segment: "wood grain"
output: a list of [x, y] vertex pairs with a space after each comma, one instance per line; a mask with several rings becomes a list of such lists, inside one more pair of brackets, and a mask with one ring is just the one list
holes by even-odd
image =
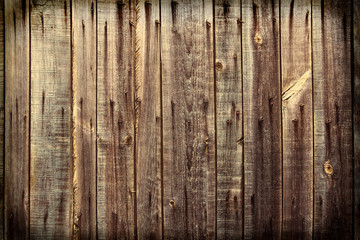
[[72, 65], [73, 77], [72, 81], [73, 119], [73, 145], [74, 167], [74, 177], [73, 181], [74, 187], [74, 238], [81, 239], [96, 239], [96, 53], [96, 0], [72, 0]]
[[315, 188], [314, 196], [315, 200], [314, 211], [314, 229], [315, 239], [335, 238], [352, 239], [352, 183], [353, 176], [352, 145], [352, 113], [351, 84], [351, 1], [337, 1], [317, 0], [312, 2], [313, 46], [314, 120], [314, 174]]
[[279, 239], [281, 235], [282, 211], [282, 167], [281, 144], [281, 100], [280, 63], [279, 20], [279, 6], [277, 1], [256, 1], [246, 0], [242, 2], [243, 34], [243, 70], [244, 92], [244, 137], [245, 193], [245, 239]]
[[216, 128], [217, 140], [216, 144], [217, 154], [217, 239], [229, 239], [242, 238], [243, 232], [243, 129], [242, 88], [241, 53], [241, 42], [240, 1], [229, 1], [217, 0], [215, 3], [215, 52], [216, 58], [215, 62], [216, 90]]
[[4, 0], [0, 0], [0, 239], [4, 239], [4, 180], [4, 160], [5, 154], [4, 150], [5, 148], [4, 144], [5, 136], [5, 91], [4, 93], [5, 87], [5, 81], [4, 76], [5, 78], [4, 69], [5, 52], [4, 43], [5, 32], [4, 21]]
[[70, 1], [51, 1], [31, 0], [31, 7], [31, 137], [31, 155], [30, 206], [30, 237], [35, 239], [44, 238], [52, 238], [59, 239], [70, 238], [72, 230], [73, 175], [73, 166], [71, 154], [71, 67], [70, 20]]
[[213, 8], [211, 1], [174, 1], [162, 0], [161, 5], [161, 47], [163, 94], [163, 169], [164, 197], [163, 201], [164, 215], [164, 239], [215, 239], [215, 191], [215, 153], [214, 90], [213, 22]]
[[283, 238], [293, 238], [312, 239], [313, 211], [313, 135], [312, 98], [311, 45], [311, 2], [308, 0], [293, 1], [282, 1], [280, 14], [281, 18], [281, 58], [282, 80], [282, 120], [283, 142]]
[[30, 41], [29, 28], [29, 5], [27, 1], [13, 0], [5, 0], [5, 67], [5, 197], [4, 201], [5, 207], [4, 211], [5, 225], [5, 239], [25, 239], [29, 237], [29, 146], [29, 86], [30, 81], [29, 76], [30, 52], [29, 45]]
[[135, 235], [135, 224], [136, 220], [134, 214], [135, 205], [134, 140], [134, 127], [135, 123], [134, 104], [134, 73], [135, 51], [135, 1], [113, 1], [98, 1], [98, 80], [97, 103], [98, 154], [97, 163], [97, 197], [98, 235], [100, 239], [113, 239], [120, 238], [133, 239]]
[[141, 0], [138, 5], [138, 17], [136, 25], [136, 40], [137, 44], [136, 67], [136, 91], [135, 95], [136, 123], [136, 168], [137, 210], [138, 214], [137, 219], [137, 225], [138, 239], [162, 239], [162, 228], [161, 169], [162, 165], [161, 158], [161, 101], [160, 62], [160, 14], [159, 1], [156, 0], [150, 1]]

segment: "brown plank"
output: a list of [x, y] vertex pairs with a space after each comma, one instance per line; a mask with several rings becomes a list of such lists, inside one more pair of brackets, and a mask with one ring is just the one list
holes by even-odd
[[29, 62], [30, 64], [29, 49], [30, 38], [29, 31], [29, 5], [27, 1], [15, 0], [5, 0], [5, 67], [5, 194], [5, 208], [4, 212], [5, 224], [5, 239], [25, 239], [29, 237], [29, 233], [28, 229], [29, 225], [29, 153]]
[[31, 0], [31, 7], [31, 136], [30, 217], [30, 237], [35, 239], [44, 238], [55, 238], [62, 239], [71, 237], [73, 224], [72, 219], [73, 185], [72, 172], [73, 166], [71, 154], [71, 79], [70, 8], [70, 1], [49, 1]]
[[216, 90], [216, 128], [217, 140], [216, 144], [217, 154], [217, 239], [238, 239], [242, 238], [243, 232], [243, 144], [242, 140], [243, 136], [242, 82], [241, 59], [241, 42], [240, 1], [234, 0], [230, 1], [218, 0], [215, 3], [215, 52], [216, 58], [215, 62]]
[[243, 34], [243, 61], [244, 103], [244, 156], [245, 178], [245, 239], [280, 239], [281, 235], [282, 213], [282, 168], [281, 145], [281, 88], [280, 75], [279, 6], [278, 1], [258, 1], [246, 0], [242, 2]]
[[135, 206], [134, 155], [134, 73], [135, 35], [135, 7], [133, 1], [106, 1], [98, 0], [98, 80], [97, 103], [98, 155], [97, 160], [97, 197], [98, 235], [100, 239], [109, 239], [120, 238], [133, 239], [135, 231], [135, 221], [134, 210]]
[[136, 41], [137, 45], [136, 66], [136, 109], [136, 162], [137, 216], [137, 233], [139, 239], [162, 239], [161, 174], [161, 108], [160, 55], [160, 14], [159, 1], [155, 0], [150, 1], [140, 0], [138, 6], [138, 17], [136, 25]]
[[73, 142], [74, 176], [73, 180], [74, 188], [74, 238], [79, 239], [96, 239], [96, 0], [72, 0], [72, 64], [73, 77], [72, 81], [73, 113]]
[[4, 179], [4, 156], [5, 124], [5, 91], [4, 93], [5, 88], [4, 75], [5, 77], [4, 70], [4, 62], [5, 58], [4, 56], [5, 52], [4, 45], [4, 37], [5, 32], [4, 23], [4, 0], [0, 0], [0, 238], [3, 239], [4, 237]]
[[354, 220], [353, 224], [354, 228], [354, 240], [360, 240], [360, 180], [360, 27], [358, 23], [360, 22], [360, 0], [353, 0], [353, 7], [352, 5], [353, 17], [352, 21], [353, 23], [353, 63], [353, 72], [354, 76], [353, 83], [353, 129], [354, 163], [354, 183], [353, 187], [354, 191]]
[[282, 80], [282, 120], [283, 142], [283, 237], [291, 239], [295, 238], [312, 239], [313, 211], [313, 144], [312, 89], [311, 54], [311, 0], [303, 0], [293, 1], [281, 1], [280, 21], [281, 35], [281, 58]]
[[213, 7], [211, 1], [175, 1], [161, 0], [161, 48], [162, 70], [163, 122], [163, 177], [164, 239], [215, 239], [215, 194], [216, 190], [215, 161], [214, 83], [213, 28]]
[[314, 0], [312, 8], [312, 15], [313, 63], [314, 103], [314, 197], [314, 239], [336, 238], [340, 239], [352, 239], [352, 183], [353, 170], [352, 153], [352, 115], [351, 82], [351, 0], [344, 1]]

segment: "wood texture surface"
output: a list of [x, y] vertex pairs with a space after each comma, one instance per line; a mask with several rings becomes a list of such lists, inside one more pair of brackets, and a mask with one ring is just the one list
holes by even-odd
[[13, 0], [5, 0], [5, 67], [5, 153], [5, 207], [4, 211], [5, 227], [5, 239], [24, 239], [29, 237], [29, 187], [29, 117], [29, 88], [30, 84], [29, 77], [30, 58], [29, 19], [29, 5], [27, 1]]
[[308, 0], [292, 1], [281, 2], [280, 20], [281, 32], [281, 58], [282, 80], [282, 115], [283, 147], [283, 238], [293, 238], [312, 239], [313, 211], [313, 142], [312, 89], [311, 34], [311, 2]]
[[73, 224], [72, 217], [73, 195], [72, 178], [73, 167], [70, 136], [71, 132], [71, 52], [70, 1], [51, 1], [31, 0], [31, 109], [31, 136], [30, 217], [30, 237], [35, 239], [44, 238], [51, 238], [62, 239], [71, 237]]
[[4, 76], [5, 78], [4, 69], [5, 52], [4, 43], [5, 32], [4, 11], [4, 0], [0, 0], [0, 238], [3, 239], [4, 237], [4, 192], [4, 155], [5, 125], [5, 91], [4, 93], [5, 87], [5, 81]]
[[245, 178], [245, 233], [245, 239], [279, 239], [281, 235], [282, 209], [282, 168], [281, 145], [281, 123], [280, 64], [279, 5], [277, 1], [253, 1], [247, 0], [242, 2], [243, 35], [243, 71], [244, 93], [244, 124]]
[[241, 25], [240, 18], [241, 12], [240, 5], [240, 1], [229, 1], [217, 0], [215, 3], [215, 65], [216, 87], [216, 131], [217, 139], [216, 143], [217, 153], [217, 235], [218, 239], [229, 239], [242, 238], [243, 232], [243, 129], [242, 87], [241, 54]]
[[113, 239], [120, 238], [133, 239], [135, 235], [135, 204], [134, 141], [134, 78], [135, 46], [135, 1], [117, 1], [98, 1], [98, 80], [97, 103], [98, 154], [97, 163], [97, 200], [98, 234], [99, 239]]
[[352, 239], [352, 198], [353, 194], [352, 185], [353, 174], [352, 145], [352, 109], [351, 86], [351, 1], [335, 1], [317, 0], [312, 2], [312, 23], [313, 55], [314, 119], [314, 192], [314, 229], [315, 239], [335, 238], [342, 239]]
[[74, 175], [73, 181], [74, 195], [74, 214], [73, 218], [74, 224], [74, 237], [80, 239], [96, 239], [96, 0], [72, 0], [72, 85], [73, 129], [72, 138], [73, 143]]
[[161, 93], [160, 70], [160, 14], [159, 1], [156, 0], [148, 1], [141, 0], [138, 4], [136, 31], [137, 50], [136, 61], [136, 91], [135, 95], [136, 125], [136, 172], [137, 206], [137, 225], [138, 239], [162, 239], [162, 212], [161, 169], [162, 165], [161, 158], [161, 123]]
[[174, 1], [162, 0], [161, 5], [161, 48], [163, 99], [163, 176], [164, 197], [163, 201], [164, 215], [164, 239], [215, 239], [215, 191], [215, 152], [214, 89], [213, 22], [213, 10], [211, 1]]

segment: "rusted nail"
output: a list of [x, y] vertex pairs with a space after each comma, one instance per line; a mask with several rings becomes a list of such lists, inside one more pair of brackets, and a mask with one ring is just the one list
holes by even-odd
[[240, 139], [236, 140], [237, 144], [239, 144], [243, 143], [244, 139], [242, 136]]
[[239, 115], [240, 113], [240, 111], [236, 111], [236, 115]]
[[244, 22], [242, 19], [238, 18], [237, 21], [238, 25], [239, 24], [245, 23]]
[[211, 27], [211, 23], [208, 21], [206, 21], [206, 23], [207, 27]]
[[235, 53], [233, 56], [234, 59], [237, 59], [237, 55]]
[[227, 120], [226, 122], [227, 124], [231, 124], [232, 122], [232, 120]]
[[155, 20], [156, 25], [157, 24], [160, 24], [160, 21], [159, 20]]

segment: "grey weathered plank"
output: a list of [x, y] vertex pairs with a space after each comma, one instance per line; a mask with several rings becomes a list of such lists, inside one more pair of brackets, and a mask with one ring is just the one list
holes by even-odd
[[360, 180], [360, 25], [358, 24], [360, 21], [360, 0], [353, 0], [353, 9], [352, 7], [353, 15], [353, 40], [353, 64], [354, 69], [353, 72], [354, 76], [353, 83], [353, 129], [354, 163], [354, 202], [354, 224], [353, 222], [354, 230], [354, 240], [360, 240]]
[[136, 90], [135, 94], [136, 124], [136, 164], [137, 214], [137, 230], [139, 239], [162, 239], [161, 172], [161, 111], [160, 52], [160, 15], [159, 0], [148, 1], [142, 0], [138, 4], [138, 19], [136, 25], [136, 41], [137, 45], [136, 66]]
[[73, 113], [73, 140], [74, 177], [73, 181], [74, 187], [74, 238], [87, 239], [96, 239], [96, 0], [72, 0], [72, 65], [73, 77], [72, 81]]
[[24, 239], [29, 237], [29, 198], [29, 124], [29, 63], [30, 65], [29, 48], [30, 39], [29, 30], [29, 5], [27, 1], [15, 0], [5, 0], [5, 67], [5, 170], [5, 208], [4, 212], [5, 226], [5, 239]]
[[283, 238], [297, 238], [312, 239], [313, 211], [313, 137], [312, 96], [311, 48], [311, 0], [303, 0], [293, 1], [281, 1], [281, 9], [280, 13], [281, 19], [281, 58], [282, 80], [282, 107], [283, 155]]
[[214, 86], [213, 29], [212, 25], [213, 15], [213, 8], [211, 0], [201, 1], [175, 1], [161, 0], [161, 41], [163, 113], [163, 178], [164, 194], [163, 198], [164, 218], [164, 239], [215, 239], [215, 183], [216, 179], [215, 172], [215, 155]]
[[4, 157], [5, 123], [5, 91], [4, 93], [5, 88], [4, 75], [5, 77], [4, 70], [4, 56], [5, 52], [4, 45], [5, 30], [4, 25], [4, 0], [0, 0], [0, 239], [4, 239], [4, 180]]
[[313, 62], [314, 114], [314, 201], [314, 239], [336, 238], [340, 239], [352, 239], [352, 193], [353, 166], [352, 155], [352, 109], [351, 86], [351, 0], [343, 1], [313, 0], [312, 15]]
[[73, 195], [72, 174], [73, 166], [71, 153], [71, 52], [70, 35], [71, 31], [70, 24], [70, 1], [51, 1], [31, 0], [31, 7], [31, 124], [31, 164], [30, 169], [31, 173], [30, 180], [30, 237], [35, 239], [44, 238], [55, 238], [59, 239], [68, 238], [72, 235], [72, 211]]
[[244, 103], [244, 156], [245, 178], [245, 233], [245, 239], [279, 239], [281, 235], [282, 213], [282, 168], [281, 145], [281, 100], [280, 63], [279, 20], [279, 5], [277, 1], [258, 1], [246, 0], [242, 2], [243, 34], [243, 61]]
[[230, 1], [218, 0], [215, 3], [215, 52], [216, 58], [215, 62], [216, 92], [216, 120], [217, 142], [216, 141], [217, 154], [217, 239], [242, 238], [243, 232], [243, 135], [243, 120], [242, 97], [241, 45], [240, 1], [234, 0]]
[[98, 154], [97, 163], [97, 197], [98, 235], [99, 239], [116, 238], [134, 239], [135, 221], [134, 210], [135, 206], [134, 157], [134, 78], [135, 40], [135, 10], [134, 1], [102, 1], [98, 0], [98, 80], [97, 103]]

